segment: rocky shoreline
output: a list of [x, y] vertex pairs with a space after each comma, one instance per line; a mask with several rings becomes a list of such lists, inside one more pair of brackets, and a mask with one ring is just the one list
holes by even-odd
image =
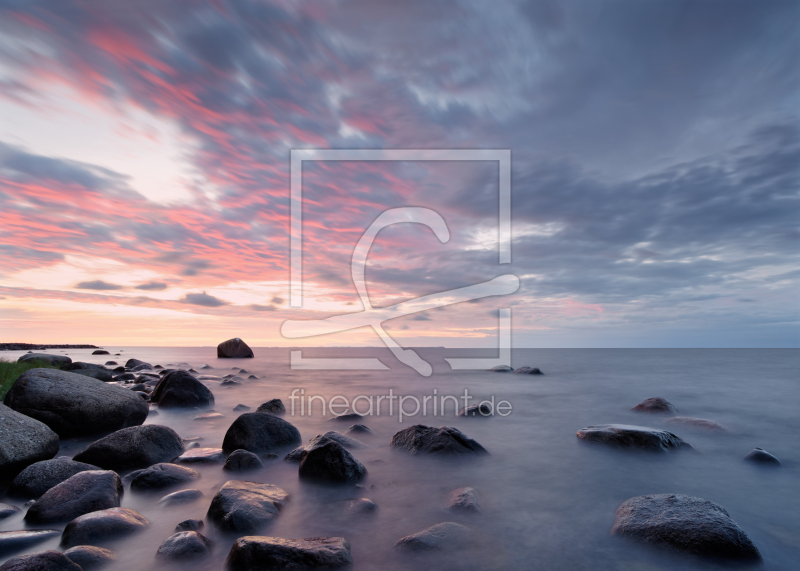
[[41, 344], [19, 343], [0, 343], [0, 351], [38, 350], [57, 349], [97, 349], [97, 346], [88, 344]]

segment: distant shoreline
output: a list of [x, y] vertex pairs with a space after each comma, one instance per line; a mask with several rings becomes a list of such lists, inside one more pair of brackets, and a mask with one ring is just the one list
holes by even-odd
[[88, 344], [40, 344], [18, 343], [0, 343], [0, 350], [6, 350], [10, 351], [19, 350], [33, 350], [56, 349], [97, 349], [97, 346]]

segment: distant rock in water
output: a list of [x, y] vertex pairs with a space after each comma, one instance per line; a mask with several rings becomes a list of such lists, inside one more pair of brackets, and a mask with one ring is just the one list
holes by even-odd
[[451, 455], [457, 454], [478, 455], [488, 454], [485, 448], [476, 441], [467, 437], [457, 429], [452, 427], [446, 427], [436, 428], [420, 424], [408, 427], [396, 433], [391, 440], [391, 447], [403, 450], [415, 455], [420, 454]]
[[700, 418], [688, 417], [680, 417], [676, 416], [666, 420], [666, 424], [676, 424], [688, 427], [718, 432], [727, 432], [728, 430], [725, 426], [715, 421]]
[[285, 405], [282, 403], [281, 399], [272, 399], [262, 404], [257, 408], [257, 412], [260, 412], [274, 414], [284, 414], [286, 411]]
[[514, 370], [511, 366], [505, 365], [498, 365], [487, 370], [490, 372], [513, 372]]
[[216, 524], [223, 531], [251, 534], [257, 533], [277, 516], [289, 497], [288, 492], [274, 485], [252, 482], [232, 480], [225, 483], [212, 500], [207, 513], [208, 519]]
[[465, 512], [480, 513], [481, 509], [477, 497], [477, 491], [473, 488], [467, 487], [457, 489], [452, 493], [447, 505], [446, 508], [451, 511], [456, 512]]
[[203, 520], [197, 519], [188, 519], [181, 522], [176, 526], [175, 530], [176, 532], [183, 531], [196, 531], [201, 529], [205, 526]]
[[131, 358], [126, 362], [125, 367], [131, 369], [142, 366], [143, 364], [147, 366], [144, 368], [152, 369], [152, 366], [148, 363], [137, 359]]
[[425, 551], [462, 548], [469, 544], [473, 535], [471, 529], [463, 525], [453, 522], [444, 522], [433, 526], [420, 532], [402, 538], [395, 543], [395, 548], [412, 551]]
[[239, 338], [234, 338], [221, 343], [217, 346], [217, 358], [253, 358], [254, 354], [252, 350], [244, 341]]
[[462, 417], [472, 417], [477, 416], [484, 417], [488, 417], [493, 415], [493, 411], [490, 405], [486, 403], [479, 403], [481, 404], [476, 404], [466, 407], [459, 412], [457, 416]]
[[28, 353], [18, 358], [18, 362], [22, 363], [36, 361], [44, 361], [48, 363], [52, 366], [58, 367], [72, 363], [71, 358], [61, 355], [54, 355], [43, 353]]
[[37, 462], [52, 459], [58, 452], [61, 443], [58, 435], [45, 424], [39, 421], [17, 412], [0, 403], [0, 480], [9, 480], [17, 475], [20, 471]]
[[761, 555], [750, 539], [722, 507], [708, 500], [681, 494], [660, 494], [635, 497], [624, 502], [616, 511], [616, 519], [611, 534], [632, 538], [652, 545], [664, 547], [698, 556], [719, 559], [756, 562], [761, 560]]
[[151, 394], [151, 401], [163, 409], [172, 408], [192, 408], [197, 407], [202, 408], [213, 406], [215, 402], [214, 394], [204, 385], [187, 372], [180, 370], [175, 370], [162, 377]]
[[180, 464], [217, 464], [224, 463], [226, 459], [225, 455], [222, 449], [212, 448], [199, 448], [199, 447], [183, 453], [183, 454], [174, 460], [175, 463]]
[[362, 434], [368, 434], [372, 435], [376, 434], [374, 430], [371, 429], [365, 425], [361, 424], [354, 424], [349, 427], [345, 432], [345, 434], [355, 434], [353, 433]]
[[232, 410], [236, 412], [240, 412], [249, 411], [250, 407], [246, 405], [242, 404], [237, 404]]
[[778, 467], [783, 465], [778, 458], [766, 451], [760, 448], [756, 448], [750, 452], [743, 458], [745, 461], [757, 464]]
[[693, 449], [690, 445], [671, 432], [653, 428], [631, 425], [621, 425], [611, 424], [591, 426], [581, 429], [576, 433], [579, 439], [589, 442], [596, 442], [619, 448], [635, 448], [659, 452], [665, 452], [682, 448]]
[[250, 536], [236, 539], [226, 560], [226, 566], [229, 571], [271, 571], [280, 569], [291, 570], [319, 570], [336, 569], [349, 566], [353, 563], [348, 542], [343, 537], [326, 537], [306, 539], [288, 539], [269, 537]]
[[69, 559], [65, 554], [54, 550], [48, 550], [35, 553], [17, 556], [6, 561], [0, 568], [1, 571], [83, 571], [83, 568]]
[[526, 374], [539, 375], [543, 374], [539, 368], [527, 366], [523, 366], [514, 370], [514, 374]]
[[99, 349], [92, 352], [92, 355], [110, 355], [110, 353], [108, 351], [100, 349]]
[[184, 452], [184, 447], [180, 437], [173, 429], [165, 426], [152, 424], [148, 425], [126, 428], [113, 433], [94, 442], [76, 455], [73, 460], [95, 465], [105, 469], [118, 471], [145, 468], [160, 462], [170, 462], [179, 456]]
[[233, 471], [245, 471], [263, 468], [263, 464], [257, 455], [251, 452], [244, 450], [237, 450], [232, 452], [225, 462], [222, 470]]
[[660, 397], [653, 397], [644, 400], [631, 409], [632, 411], [664, 414], [674, 414], [678, 411], [675, 406], [667, 400]]

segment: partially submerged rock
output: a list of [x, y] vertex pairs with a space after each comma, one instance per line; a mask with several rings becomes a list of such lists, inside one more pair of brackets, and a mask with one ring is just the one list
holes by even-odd
[[60, 444], [59, 436], [45, 424], [39, 421], [17, 412], [0, 403], [0, 480], [8, 480], [16, 476], [20, 471], [37, 462], [53, 458], [58, 452]]
[[277, 399], [272, 399], [262, 404], [257, 408], [257, 412], [261, 412], [273, 414], [283, 414], [287, 411], [281, 399]]
[[643, 426], [610, 424], [591, 426], [581, 429], [577, 433], [577, 438], [589, 442], [596, 442], [619, 448], [634, 448], [659, 452], [665, 452], [680, 449], [693, 449], [690, 445], [673, 433], [663, 430]]
[[225, 455], [222, 449], [212, 448], [195, 448], [184, 453], [173, 461], [174, 463], [181, 464], [217, 464], [224, 463], [226, 459]]
[[639, 412], [644, 412], [662, 414], [674, 414], [678, 411], [675, 406], [667, 400], [660, 397], [653, 397], [644, 400], [631, 409], [631, 410]]
[[0, 520], [5, 519], [20, 512], [21, 511], [18, 507], [14, 506], [8, 504], [0, 503]]
[[363, 424], [352, 424], [343, 434], [368, 434], [372, 435], [376, 434], [375, 431]]
[[158, 549], [156, 554], [158, 558], [169, 560], [180, 561], [201, 559], [207, 557], [210, 553], [211, 542], [205, 537], [195, 531], [182, 531], [173, 535], [163, 542]]
[[470, 542], [472, 535], [471, 529], [463, 525], [453, 522], [444, 522], [430, 527], [422, 531], [402, 538], [396, 542], [395, 547], [401, 549], [413, 551], [439, 550], [446, 549], [457, 549], [465, 546]]
[[237, 450], [230, 454], [222, 468], [227, 471], [246, 471], [263, 468], [263, 464], [257, 455], [245, 450]]
[[166, 507], [174, 505], [179, 505], [193, 502], [203, 497], [204, 495], [202, 491], [197, 489], [187, 489], [171, 493], [164, 496], [157, 502], [161, 507]]
[[187, 372], [180, 370], [175, 370], [163, 376], [154, 389], [151, 396], [151, 401], [163, 409], [172, 408], [192, 408], [196, 407], [203, 408], [213, 406], [215, 402], [212, 392], [204, 385]]
[[200, 474], [196, 471], [188, 467], [170, 463], [159, 463], [148, 468], [136, 471], [130, 475], [130, 486], [132, 490], [144, 491], [169, 487], [194, 481], [200, 478]]
[[414, 425], [399, 431], [392, 437], [391, 447], [405, 451], [415, 455], [422, 454], [451, 455], [479, 455], [488, 454], [484, 447], [474, 440], [469, 438], [454, 427], [444, 427], [436, 428], [424, 425]]
[[343, 514], [349, 517], [359, 517], [374, 514], [378, 511], [378, 504], [367, 498], [358, 498], [354, 499], [345, 500], [342, 502]]
[[2, 556], [27, 549], [44, 541], [59, 536], [61, 531], [41, 529], [35, 530], [5, 531], [0, 531], [0, 556]]
[[480, 513], [481, 509], [477, 497], [477, 492], [474, 488], [468, 487], [464, 487], [455, 490], [451, 495], [446, 508], [451, 511], [456, 512], [465, 512]]
[[93, 571], [115, 561], [116, 557], [115, 553], [111, 550], [93, 546], [82, 545], [71, 548], [65, 551], [63, 554], [73, 562], [80, 566], [83, 571]]
[[18, 556], [8, 560], [0, 567], [0, 571], [84, 571], [81, 567], [69, 559], [63, 553], [53, 550], [49, 550], [40, 552]]
[[219, 344], [217, 348], [217, 358], [253, 358], [254, 354], [251, 348], [240, 338], [233, 338]]
[[289, 497], [288, 492], [274, 485], [252, 482], [231, 480], [225, 483], [212, 500], [207, 515], [208, 519], [213, 522], [222, 530], [244, 534], [256, 533], [277, 516]]
[[8, 496], [30, 499], [37, 499], [50, 489], [78, 473], [94, 470], [100, 470], [97, 466], [75, 461], [67, 457], [61, 457], [34, 463], [26, 468], [15, 477], [8, 491]]
[[518, 368], [513, 371], [516, 374], [526, 374], [539, 375], [543, 374], [539, 368], [527, 366], [523, 366]]
[[271, 414], [257, 412], [241, 414], [231, 425], [225, 435], [222, 447], [226, 454], [238, 449], [246, 450], [261, 455], [283, 447], [298, 445], [301, 441], [300, 432], [290, 423]]
[[46, 524], [72, 520], [77, 517], [91, 512], [115, 507], [119, 507], [123, 489], [120, 477], [113, 471], [92, 470], [78, 473], [48, 490], [43, 496], [30, 507], [25, 517], [25, 521], [34, 524]]
[[698, 556], [732, 560], [757, 561], [761, 559], [759, 551], [746, 534], [722, 507], [708, 500], [681, 494], [660, 494], [635, 497], [624, 502], [616, 511], [616, 519], [611, 534], [637, 539], [649, 544], [668, 548]]
[[353, 561], [348, 543], [343, 537], [329, 537], [305, 539], [287, 539], [272, 537], [250, 536], [237, 539], [226, 560], [226, 566], [229, 571], [271, 571], [279, 569], [293, 570], [334, 569], [351, 565]]
[[63, 532], [61, 544], [66, 547], [71, 547], [79, 545], [89, 545], [129, 535], [143, 530], [149, 526], [149, 522], [139, 513], [131, 509], [118, 507], [105, 510], [92, 512], [81, 516], [75, 519], [68, 524]]
[[690, 417], [676, 416], [666, 420], [666, 424], [675, 424], [688, 427], [693, 428], [717, 432], [727, 432], [728, 430], [725, 426], [715, 421], [706, 419]]
[[43, 353], [28, 353], [18, 358], [17, 362], [23, 363], [37, 361], [44, 361], [52, 366], [57, 367], [72, 363], [71, 358], [63, 355], [54, 355]]
[[493, 411], [491, 406], [486, 403], [481, 403], [467, 406], [459, 412], [457, 416], [462, 417], [473, 417], [477, 416], [482, 417], [488, 417], [493, 415]]
[[760, 448], [755, 448], [744, 457], [743, 460], [753, 463], [761, 465], [780, 467], [782, 464], [778, 458], [766, 451]]
[[498, 365], [487, 370], [490, 372], [513, 372], [514, 370], [511, 366], [505, 365]]
[[183, 531], [196, 531], [202, 529], [204, 526], [204, 522], [199, 519], [188, 519], [181, 522], [176, 526], [175, 530], [176, 532]]
[[77, 461], [84, 462], [98, 466], [102, 468], [118, 471], [144, 468], [160, 462], [170, 462], [184, 452], [183, 444], [179, 435], [169, 427], [152, 424], [148, 425], [126, 428], [113, 433], [91, 444], [73, 458]]
[[299, 468], [299, 475], [302, 479], [332, 483], [339, 483], [358, 482], [368, 474], [366, 468], [359, 462], [339, 442], [323, 436], [315, 443], [305, 449]]

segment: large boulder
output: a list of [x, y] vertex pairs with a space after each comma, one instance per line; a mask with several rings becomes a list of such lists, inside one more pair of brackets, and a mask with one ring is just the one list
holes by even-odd
[[111, 372], [101, 369], [78, 369], [71, 371], [77, 374], [93, 378], [106, 383], [114, 381], [114, 377]]
[[151, 402], [164, 409], [171, 408], [200, 408], [213, 406], [215, 402], [212, 392], [203, 384], [186, 371], [180, 370], [175, 370], [163, 376], [156, 386], [151, 395]]
[[227, 454], [239, 449], [243, 449], [258, 454], [265, 454], [284, 447], [297, 445], [302, 441], [298, 429], [288, 422], [271, 414], [255, 412], [242, 414], [234, 421], [225, 434], [222, 447]]
[[108, 564], [116, 560], [116, 556], [114, 552], [108, 549], [97, 547], [84, 545], [71, 548], [65, 551], [64, 555], [81, 567], [82, 571], [92, 571]]
[[18, 358], [18, 362], [23, 363], [27, 362], [42, 361], [46, 362], [52, 366], [58, 367], [72, 363], [71, 358], [63, 355], [54, 355], [43, 353], [28, 353]]
[[277, 516], [289, 497], [288, 492], [274, 485], [252, 482], [231, 480], [225, 483], [212, 500], [207, 513], [208, 519], [216, 524], [221, 530], [243, 534], [251, 534], [256, 533]]
[[239, 338], [233, 338], [219, 344], [217, 348], [217, 358], [253, 358], [254, 354], [252, 350], [244, 341]]
[[461, 548], [469, 544], [472, 538], [472, 530], [466, 526], [453, 522], [444, 522], [430, 527], [422, 531], [402, 538], [396, 542], [395, 547], [400, 549], [412, 551], [423, 551]]
[[34, 524], [46, 524], [72, 520], [77, 517], [92, 512], [115, 507], [119, 507], [123, 489], [120, 477], [113, 471], [92, 470], [78, 473], [50, 489], [37, 501], [30, 507], [25, 517], [26, 522]]
[[26, 467], [39, 461], [51, 459], [58, 453], [60, 442], [58, 435], [43, 423], [11, 409], [0, 403], [0, 481], [10, 480]]
[[285, 414], [286, 410], [285, 406], [281, 400], [276, 398], [277, 399], [272, 399], [262, 404], [258, 407], [256, 412], [260, 412], [274, 414]]
[[644, 400], [632, 408], [631, 410], [639, 412], [644, 412], [660, 414], [674, 414], [678, 411], [675, 406], [667, 400], [660, 397], [653, 397]]
[[49, 550], [40, 552], [18, 556], [8, 560], [0, 567], [0, 571], [83, 571], [82, 567], [71, 560], [63, 553], [53, 550]]
[[98, 349], [94, 351], [93, 350], [92, 355], [110, 355], [109, 351], [101, 349]]
[[707, 500], [680, 494], [659, 494], [634, 497], [622, 503], [616, 512], [616, 520], [611, 530], [612, 534], [636, 539], [643, 542], [699, 556], [730, 560], [757, 561], [761, 559], [759, 551], [746, 534], [721, 506]]
[[131, 489], [141, 491], [160, 489], [194, 481], [200, 478], [200, 474], [196, 471], [187, 467], [169, 463], [159, 463], [147, 468], [136, 471], [129, 475]]
[[106, 469], [118, 471], [145, 468], [160, 462], [170, 462], [179, 456], [184, 452], [183, 442], [178, 434], [171, 428], [159, 425], [146, 425], [122, 429], [96, 441], [74, 456], [75, 461], [84, 462]]
[[454, 455], [472, 454], [477, 455], [488, 454], [484, 447], [474, 440], [469, 438], [454, 427], [446, 427], [436, 428], [424, 425], [414, 425], [399, 431], [392, 438], [391, 447], [405, 451], [415, 455], [420, 454]]
[[80, 545], [91, 545], [124, 536], [144, 530], [149, 526], [149, 522], [139, 513], [131, 509], [118, 507], [85, 514], [71, 521], [63, 531], [61, 544], [65, 547], [72, 547]]
[[667, 431], [653, 428], [631, 425], [621, 425], [612, 424], [608, 425], [599, 425], [586, 427], [577, 431], [577, 438], [589, 442], [596, 442], [619, 448], [634, 448], [659, 452], [665, 452], [684, 448], [689, 450], [693, 447], [674, 434]]
[[183, 531], [174, 534], [162, 543], [158, 549], [156, 555], [162, 559], [174, 561], [180, 561], [201, 559], [210, 555], [210, 550], [211, 542], [205, 537], [195, 531]]
[[127, 369], [131, 369], [145, 365], [147, 369], [153, 369], [152, 365], [143, 361], [137, 359], [131, 358], [126, 362], [125, 366]]
[[294, 570], [335, 569], [351, 565], [353, 561], [351, 556], [349, 543], [343, 537], [326, 537], [306, 539], [287, 539], [272, 537], [249, 536], [236, 539], [226, 560], [226, 566], [229, 571], [253, 571]]
[[35, 368], [24, 372], [11, 387], [5, 398], [5, 404], [12, 409], [45, 423], [61, 437], [71, 437], [92, 436], [142, 424], [148, 415], [149, 407], [139, 396], [115, 384], [110, 384], [75, 373], [51, 369]]
[[366, 468], [359, 462], [338, 442], [323, 436], [313, 445], [305, 449], [299, 468], [299, 477], [308, 480], [333, 483], [348, 483], [360, 481], [368, 474]]
[[54, 537], [60, 536], [60, 532], [55, 530], [37, 529], [35, 530], [5, 531], [0, 531], [0, 557], [27, 549]]
[[102, 365], [83, 362], [78, 361], [66, 365], [62, 365], [60, 368], [67, 371], [86, 370], [106, 370], [106, 367]]

